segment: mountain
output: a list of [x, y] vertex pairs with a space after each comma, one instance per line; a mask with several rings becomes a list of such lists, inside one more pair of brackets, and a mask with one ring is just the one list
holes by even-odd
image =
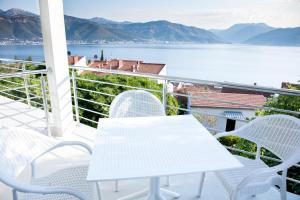
[[263, 23], [246, 23], [242, 24], [236, 24], [227, 29], [223, 30], [219, 30], [215, 29], [209, 30], [212, 32], [216, 35], [223, 39], [223, 40], [234, 43], [242, 43], [247, 40], [257, 35], [271, 31], [275, 29], [275, 28], [269, 26]]
[[33, 17], [37, 16], [37, 15], [30, 12], [25, 11], [21, 9], [14, 8], [10, 9], [6, 11], [5, 11], [1, 10], [0, 12], [1, 15], [1, 11], [2, 11], [2, 16], [8, 17], [23, 16]]
[[[300, 45], [300, 27], [294, 28], [277, 29], [262, 23], [250, 24], [236, 24], [225, 30], [213, 29], [209, 31], [203, 29], [162, 20], [143, 23], [123, 22], [118, 22], [102, 18], [85, 19], [69, 16], [65, 16], [65, 23], [67, 40], [73, 41], [100, 42], [178, 42], [201, 43], [241, 43], [259, 45], [285, 45], [292, 46]], [[42, 37], [39, 16], [35, 14], [19, 9], [11, 9], [6, 11], [0, 10], [0, 40], [6, 41], [11, 39], [18, 40], [40, 41]]]
[[246, 41], [245, 43], [249, 44], [260, 45], [267, 45], [286, 46], [300, 46], [300, 27], [295, 27], [297, 28], [282, 28], [276, 29], [272, 31], [266, 33], [260, 34]]
[[166, 21], [152, 21], [145, 23], [133, 23], [123, 26], [123, 30], [133, 36], [142, 40], [153, 41], [167, 41], [174, 42], [178, 41], [187, 42], [210, 43], [223, 43], [220, 39], [212, 33], [206, 30], [190, 26], [186, 26], [179, 24], [173, 23]]
[[18, 9], [11, 9], [9, 10], [0, 12], [0, 39], [9, 39], [30, 40], [37, 40], [41, 38], [40, 23], [40, 21], [37, 15]]
[[128, 21], [120, 22], [115, 21], [99, 17], [95, 17], [88, 20], [91, 20], [89, 21], [95, 22], [99, 24], [129, 24], [132, 23]]
[[[210, 32], [203, 29], [173, 23], [166, 21], [158, 21], [143, 23], [132, 23], [116, 22], [109, 20], [97, 18], [92, 19], [85, 19], [69, 16], [65, 16], [66, 35], [68, 40], [77, 41], [86, 41], [90, 42], [97, 41], [103, 41], [114, 42], [123, 41], [146, 42], [187, 42], [210, 43], [221, 43], [222, 41], [216, 36]], [[3, 17], [0, 17], [0, 39], [36, 40], [41, 38], [40, 21], [39, 16], [19, 9], [11, 9], [4, 12]]]

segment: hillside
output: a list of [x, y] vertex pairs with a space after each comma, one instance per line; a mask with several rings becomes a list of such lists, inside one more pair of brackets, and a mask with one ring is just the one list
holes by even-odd
[[[75, 42], [87, 42], [91, 43], [108, 42], [169, 42], [174, 43], [179, 42], [207, 44], [216, 43], [233, 43], [259, 45], [273, 45], [300, 46], [300, 27], [296, 28], [290, 28], [278, 29], [263, 23], [250, 23], [236, 24], [224, 30], [216, 29], [207, 30], [195, 27], [184, 25], [163, 20], [140, 23], [129, 22], [127, 21], [121, 22], [113, 21], [108, 19], [97, 17], [86, 19], [69, 16], [65, 16], [65, 23], [67, 40]], [[15, 41], [41, 41], [42, 37], [39, 16], [35, 14], [19, 9], [11, 9], [6, 11], [0, 10], [0, 41], [14, 40]]]
[[128, 24], [133, 23], [128, 21], [119, 22], [111, 20], [110, 20], [103, 18], [99, 17], [96, 17], [89, 19], [90, 21], [95, 22], [99, 24]]
[[276, 29], [272, 31], [262, 34], [256, 36], [246, 41], [245, 43], [249, 44], [260, 45], [267, 45], [286, 46], [300, 46], [300, 27], [295, 27], [297, 28], [284, 28]]
[[[208, 31], [199, 28], [186, 26], [165, 21], [159, 21], [144, 23], [116, 23], [110, 20], [95, 18], [89, 20], [70, 16], [65, 16], [66, 34], [68, 40], [77, 41], [85, 41], [89, 42], [98, 41], [106, 41], [110, 42], [121, 41], [148, 42], [185, 42], [208, 43], [218, 43], [223, 42], [218, 37]], [[40, 23], [39, 16], [28, 12], [17, 9], [12, 9], [4, 12], [0, 12], [0, 39], [34, 40], [41, 38]]]
[[221, 38], [226, 41], [234, 43], [242, 43], [247, 40], [257, 35], [268, 32], [275, 29], [275, 28], [269, 26], [263, 23], [246, 23], [242, 24], [236, 24], [227, 29], [223, 30], [215, 30], [217, 29], [211, 30], [213, 33]]
[[16, 9], [11, 9], [7, 11], [4, 11], [0, 10], [0, 39], [9, 39], [30, 40], [36, 40], [41, 38], [40, 23], [40, 21], [37, 15], [22, 10]]
[[133, 23], [123, 26], [123, 30], [131, 35], [135, 36], [135, 38], [139, 38], [140, 40], [155, 41], [155, 40], [162, 41], [169, 41], [173, 42], [180, 41], [188, 42], [209, 43], [216, 43], [222, 41], [216, 36], [210, 32], [206, 30], [189, 26], [185, 26], [180, 24], [172, 23], [165, 21], [151, 21], [153, 22], [141, 23]]

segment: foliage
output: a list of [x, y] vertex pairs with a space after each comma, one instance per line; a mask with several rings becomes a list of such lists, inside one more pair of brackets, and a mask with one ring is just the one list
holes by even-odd
[[[1, 79], [0, 82], [0, 95], [3, 96], [16, 100], [22, 100], [22, 102], [26, 103], [27, 101], [27, 96], [25, 91], [27, 91], [23, 88], [25, 85], [25, 80], [26, 78], [29, 88], [28, 87], [29, 94], [28, 98], [31, 98], [36, 97], [36, 98], [29, 100], [31, 101], [31, 105], [36, 107], [40, 107], [44, 104], [43, 103], [40, 79], [39, 80], [40, 75], [28, 75], [25, 77], [16, 77]], [[0, 73], [13, 73], [20, 72], [22, 68], [22, 65], [18, 63], [12, 63], [10, 64], [3, 64], [3, 69], [1, 66], [0, 69]], [[26, 70], [36, 70], [45, 69], [45, 66], [41, 65], [26, 64], [25, 67]]]
[[[266, 104], [267, 107], [275, 108], [280, 109], [287, 110], [296, 111], [300, 112], [300, 98], [299, 96], [281, 95], [277, 96], [279, 97], [275, 97], [269, 98]], [[265, 116], [263, 115], [280, 114], [287, 114], [284, 112], [282, 112], [274, 110], [259, 110], [256, 115]], [[289, 89], [300, 90], [300, 86], [291, 86], [290, 84]], [[292, 115], [298, 118], [300, 118], [300, 116], [298, 115], [288, 114], [291, 115]]]
[[27, 61], [32, 61], [32, 56], [28, 56], [26, 60]]
[[[138, 88], [150, 89], [153, 90], [162, 91], [163, 86], [155, 81], [147, 78], [136, 77], [120, 75], [113, 75], [109, 74], [100, 76], [93, 73], [88, 73], [78, 76], [84, 79], [100, 81], [102, 83], [98, 83], [82, 80], [77, 80], [76, 84], [78, 88], [84, 88], [84, 90], [78, 90], [76, 95], [80, 98], [78, 101], [79, 107], [102, 113], [102, 115], [80, 109], [80, 116], [97, 122], [98, 118], [107, 116], [109, 111], [109, 106], [116, 95], [117, 95], [127, 90]], [[167, 95], [167, 104], [174, 107], [178, 107], [178, 102], [173, 96]], [[177, 115], [177, 109], [170, 108], [166, 111], [168, 115]], [[155, 96], [162, 100], [162, 96], [161, 92], [152, 92]], [[87, 120], [84, 120], [87, 125], [95, 126], [95, 123], [91, 122]], [[80, 100], [81, 98], [93, 101], [91, 102]], [[85, 91], [90, 90], [95, 92]]]

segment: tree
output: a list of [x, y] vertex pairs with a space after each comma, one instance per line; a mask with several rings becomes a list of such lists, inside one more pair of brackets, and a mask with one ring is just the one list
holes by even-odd
[[[296, 111], [300, 112], [300, 97], [298, 96], [282, 95], [277, 96], [279, 97], [275, 97], [269, 98], [266, 104], [267, 107], [276, 108], [286, 110]], [[285, 114], [287, 113], [270, 110], [259, 110], [257, 113], [257, 115], [262, 115], [281, 114]], [[288, 85], [289, 89], [300, 90], [300, 86], [292, 85]], [[296, 114], [290, 114], [288, 115], [292, 115], [298, 118], [300, 118], [300, 116]]]
[[26, 60], [28, 61], [32, 61], [32, 59], [33, 61], [32, 56], [28, 56]]
[[100, 61], [104, 61], [104, 54], [103, 50], [101, 50], [101, 54]]
[[94, 56], [94, 59], [98, 59], [98, 55], [96, 53]]
[[[80, 109], [80, 116], [94, 121], [98, 121], [98, 119], [108, 115], [109, 110], [109, 106], [114, 98], [114, 96], [131, 89], [125, 86], [131, 86], [135, 87], [155, 90], [162, 91], [163, 86], [155, 81], [151, 80], [147, 78], [135, 77], [119, 75], [114, 75], [108, 74], [103, 76], [99, 76], [93, 73], [80, 74], [80, 78], [85, 79], [92, 80], [101, 81], [101, 83], [89, 82], [90, 81], [77, 80], [77, 86], [80, 88], [84, 88], [85, 90], [78, 90], [77, 93], [78, 97], [85, 99], [94, 101], [100, 104], [98, 104], [81, 100], [78, 101], [80, 107], [97, 112], [102, 113], [102, 115]], [[166, 111], [168, 115], [176, 115], [177, 111], [178, 103], [175, 97], [168, 95], [167, 100], [167, 104], [177, 109], [167, 109]], [[155, 96], [162, 100], [162, 93], [158, 92], [152, 92]], [[91, 126], [95, 127], [97, 125], [88, 121], [81, 121], [84, 123]], [[108, 83], [117, 83], [121, 85], [113, 85]], [[86, 91], [86, 90], [90, 90], [94, 92]]]
[[70, 56], [72, 55], [71, 51], [67, 51], [67, 55]]

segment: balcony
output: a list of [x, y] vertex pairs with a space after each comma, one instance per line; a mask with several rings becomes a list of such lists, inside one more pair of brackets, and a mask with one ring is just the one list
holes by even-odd
[[[295, 115], [299, 115], [299, 111], [282, 109], [264, 105], [267, 97], [282, 95], [288, 97], [300, 97], [300, 92], [296, 90], [268, 88], [223, 82], [218, 82], [190, 79], [178, 77], [161, 76], [120, 71], [99, 69], [94, 68], [70, 66], [70, 86], [72, 93], [73, 116], [75, 123], [71, 130], [58, 137], [61, 140], [72, 140], [81, 141], [92, 145], [95, 137], [98, 118], [108, 117], [109, 106], [114, 97], [123, 91], [135, 89], [148, 91], [154, 94], [161, 100], [169, 115], [184, 114], [188, 113], [192, 114], [213, 134], [242, 126], [247, 123], [254, 117], [256, 112], [277, 112]], [[0, 127], [10, 127], [14, 126], [34, 129], [50, 137], [53, 132], [54, 116], [49, 88], [49, 71], [43, 67], [45, 63], [0, 59], [0, 70], [5, 73], [0, 74]], [[70, 148], [53, 152], [38, 162], [37, 171], [39, 176], [43, 176], [63, 167], [77, 163], [87, 163], [89, 158], [83, 151], [77, 148]], [[103, 199], [115, 199], [147, 187], [148, 180], [120, 181], [119, 192], [114, 192], [114, 182], [105, 182], [100, 185]], [[199, 175], [172, 176], [169, 188], [181, 194], [181, 199], [195, 199], [199, 182]], [[230, 199], [222, 185], [213, 173], [209, 173], [205, 182], [203, 194], [201, 200]], [[227, 141], [223, 143], [233, 153], [252, 157], [256, 153], [246, 149], [240, 149]], [[273, 189], [268, 192], [257, 196], [256, 199], [267, 200], [273, 200], [280, 199], [279, 192]], [[290, 187], [299, 187], [300, 181], [293, 174], [287, 178]], [[0, 184], [0, 198], [7, 199], [11, 198], [7, 188]], [[240, 92], [242, 99], [228, 99], [229, 89]], [[223, 96], [218, 93], [214, 96], [208, 95], [207, 91], [219, 92], [223, 89], [228, 91]], [[288, 200], [295, 200], [300, 198], [297, 194], [288, 193]], [[19, 179], [27, 180], [30, 171], [26, 170]], [[266, 161], [279, 161], [268, 155], [262, 155]], [[293, 169], [299, 172], [299, 165], [295, 165]], [[255, 99], [252, 101], [245, 101], [245, 97]], [[231, 127], [233, 120], [235, 126]], [[206, 105], [203, 107], [198, 105]]]

